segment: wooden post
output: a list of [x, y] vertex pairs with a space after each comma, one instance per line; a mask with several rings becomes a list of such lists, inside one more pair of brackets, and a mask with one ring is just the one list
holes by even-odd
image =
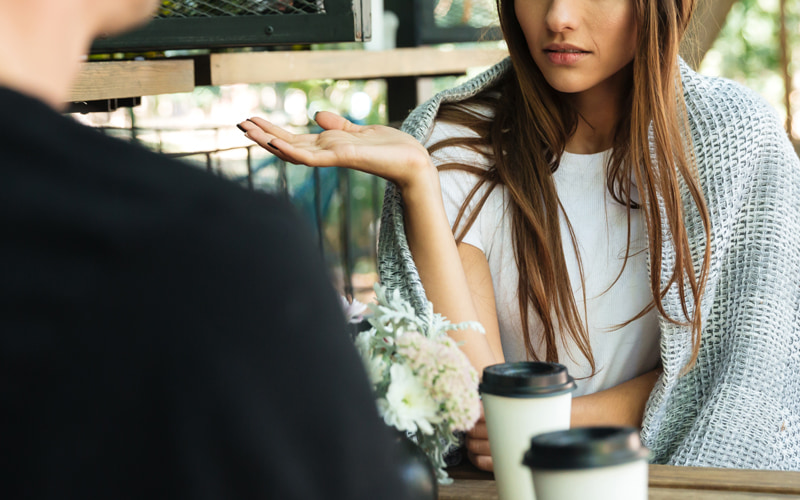
[[[387, 78], [387, 114], [389, 123], [398, 124], [404, 120], [408, 114], [418, 103], [417, 80], [416, 76], [404, 76], [400, 77]], [[419, 17], [418, 2], [406, 0], [385, 0], [385, 9], [394, 12], [398, 17], [398, 25], [396, 45], [398, 48], [407, 47], [417, 47], [420, 43], [418, 28], [421, 24]]]
[[786, 7], [786, 0], [780, 0], [780, 9], [779, 20], [780, 24], [779, 37], [780, 61], [785, 92], [784, 100], [787, 115], [786, 122], [786, 129], [789, 135], [790, 139], [794, 141], [793, 133], [791, 95], [793, 88], [792, 78], [789, 70], [789, 66], [791, 59], [791, 54], [788, 41]]
[[731, 8], [738, 0], [698, 0], [698, 5], [681, 46], [681, 55], [694, 69], [698, 68], [705, 55], [715, 42]]

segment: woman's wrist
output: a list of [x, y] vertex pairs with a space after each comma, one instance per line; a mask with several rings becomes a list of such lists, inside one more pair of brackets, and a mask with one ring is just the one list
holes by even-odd
[[581, 427], [606, 425], [640, 427], [647, 400], [660, 374], [660, 369], [655, 369], [626, 382], [612, 388], [584, 396], [574, 398], [572, 403], [571, 422], [571, 427]]
[[414, 201], [422, 201], [422, 199], [429, 199], [433, 194], [440, 198], [441, 194], [438, 173], [429, 156], [410, 162], [407, 170], [408, 174], [405, 178], [400, 180], [396, 183], [405, 202]]

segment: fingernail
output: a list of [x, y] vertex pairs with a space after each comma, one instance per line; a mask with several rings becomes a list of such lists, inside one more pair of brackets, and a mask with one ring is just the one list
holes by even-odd
[[247, 131], [243, 126], [242, 128], [241, 124], [236, 124], [236, 127], [241, 131], [246, 134], [247, 132]]

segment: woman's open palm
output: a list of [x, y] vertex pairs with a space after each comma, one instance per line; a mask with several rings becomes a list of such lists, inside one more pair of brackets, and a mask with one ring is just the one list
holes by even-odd
[[408, 185], [421, 170], [432, 168], [427, 151], [418, 141], [408, 134], [387, 126], [375, 125], [363, 126], [357, 125], [336, 114], [323, 111], [315, 115], [315, 121], [325, 130], [318, 134], [293, 134], [261, 118], [253, 118], [239, 124], [249, 138], [267, 150], [287, 162], [317, 167], [337, 166], [351, 168], [382, 177], [401, 186]]

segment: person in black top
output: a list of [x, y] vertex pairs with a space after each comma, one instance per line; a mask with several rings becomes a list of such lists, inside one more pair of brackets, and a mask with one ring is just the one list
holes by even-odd
[[406, 488], [396, 468], [388, 431], [378, 416], [364, 370], [346, 332], [342, 311], [314, 245], [288, 205], [275, 197], [257, 194], [135, 146], [106, 137], [58, 113], [81, 58], [96, 34], [117, 32], [148, 19], [158, 2], [149, 0], [0, 0], [0, 471], [0, 497], [5, 499], [182, 498], [215, 499], [406, 499]]

